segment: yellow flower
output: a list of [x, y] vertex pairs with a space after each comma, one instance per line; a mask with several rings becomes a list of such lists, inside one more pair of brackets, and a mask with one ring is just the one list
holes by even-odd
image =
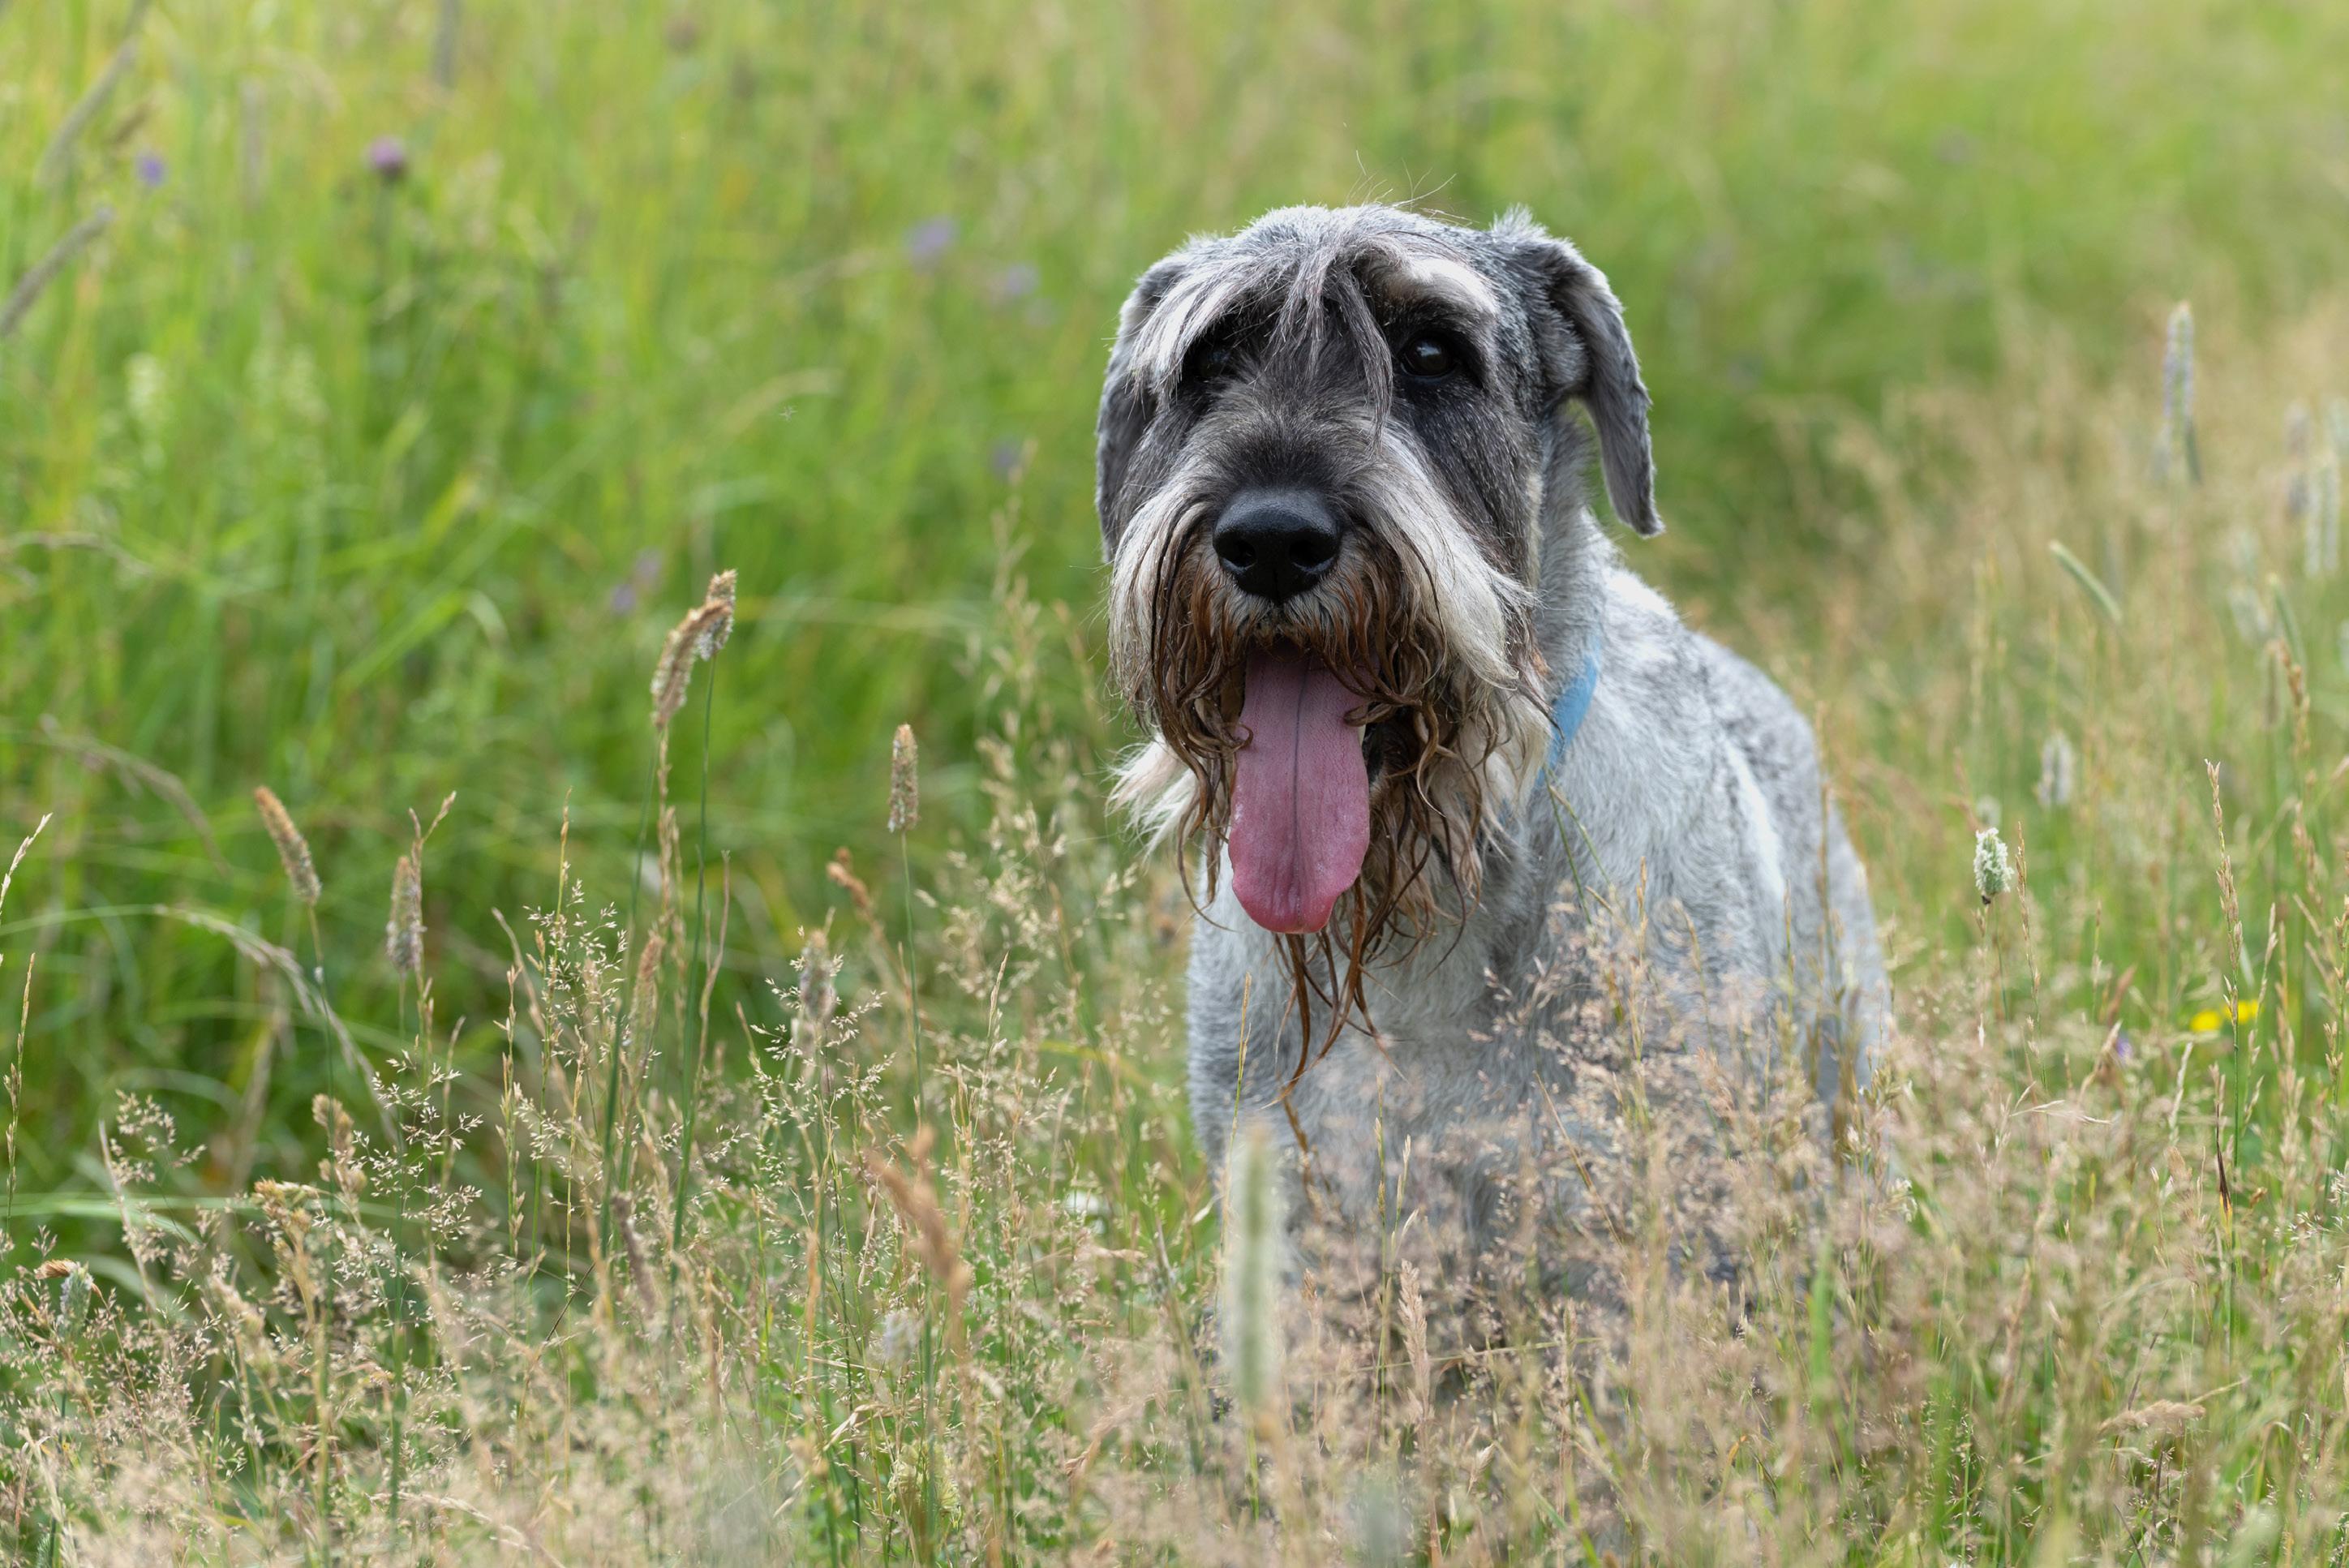
[[[2227, 1021], [2227, 1012], [2214, 1009], [2205, 1009], [2192, 1015], [2189, 1022], [2189, 1030], [2199, 1035], [2218, 1033]], [[2260, 1002], [2255, 999], [2238, 1002], [2232, 1009], [2233, 1019], [2238, 1024], [2256, 1022], [2260, 1012]]]

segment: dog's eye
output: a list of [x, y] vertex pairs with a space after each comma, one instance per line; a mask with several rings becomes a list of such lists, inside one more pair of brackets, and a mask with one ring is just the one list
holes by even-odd
[[1457, 367], [1458, 359], [1451, 343], [1440, 334], [1425, 332], [1413, 336], [1403, 344], [1399, 353], [1400, 363], [1407, 374], [1427, 380], [1440, 379], [1451, 374]]
[[1228, 340], [1208, 340], [1193, 348], [1185, 367], [1185, 379], [1195, 384], [1205, 385], [1226, 379], [1235, 372], [1237, 361], [1236, 350]]

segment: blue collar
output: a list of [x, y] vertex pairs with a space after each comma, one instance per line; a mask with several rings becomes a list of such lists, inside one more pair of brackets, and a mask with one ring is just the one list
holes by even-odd
[[1544, 769], [1544, 780], [1561, 764], [1565, 753], [1587, 718], [1600, 672], [1603, 638], [1600, 626], [1594, 626], [1585, 649], [1580, 670], [1557, 695], [1550, 711], [1553, 732]]

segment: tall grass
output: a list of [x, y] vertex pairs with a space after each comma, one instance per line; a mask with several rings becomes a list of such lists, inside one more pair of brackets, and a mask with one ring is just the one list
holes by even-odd
[[[2337, 301], [2343, 18], [2323, 8], [1867, 6], [1060, 8], [992, 1], [947, 16], [742, 6], [127, 6], [0, 8], [13, 78], [0, 123], [1, 805], [26, 850], [0, 901], [10, 1096], [0, 1304], [0, 1541], [34, 1560], [409, 1558], [1577, 1562], [2338, 1561], [2347, 1558], [2343, 1217], [2349, 600], [2336, 572], [2349, 311]], [[1087, 432], [1103, 334], [1131, 275], [1186, 229], [1361, 192], [1423, 192], [1471, 216], [1524, 199], [1609, 265], [1650, 368], [1671, 536], [1639, 560], [1815, 711], [1886, 923], [1900, 1027], [1864, 1116], [1902, 1183], [1832, 1182], [1785, 1125], [1741, 1127], [1737, 1297], [1671, 1270], [1671, 1168], [1645, 1150], [1655, 1199], [1602, 1243], [1623, 1311], [1535, 1293], [1486, 1303], [1506, 1332], [1469, 1336], [1443, 1282], [1388, 1257], [1364, 1296], [1320, 1280], [1268, 1302], [1261, 1251], [1227, 1251], [1178, 1091], [1180, 889], [1105, 821]], [[644, 684], [695, 584], [740, 569], [725, 681], [677, 732], [700, 808], [680, 825]], [[249, 792], [268, 784], [308, 834], [317, 921], [295, 924]], [[890, 810], [890, 726], [914, 714], [926, 810]], [[422, 880], [377, 940], [401, 854]], [[406, 810], [459, 791], [430, 844]]]
[[[673, 613], [722, 565], [748, 585], [712, 730], [710, 854], [733, 859], [742, 953], [787, 951], [827, 904], [833, 849], [892, 850], [870, 803], [886, 763], [871, 738], [912, 717], [926, 744], [932, 823], [970, 832], [982, 809], [974, 640], [988, 622], [997, 541], [983, 524], [1020, 468], [1027, 566], [1046, 602], [1092, 603], [1098, 552], [1090, 506], [1092, 410], [1114, 308], [1138, 270], [1193, 229], [1239, 223], [1277, 202], [1412, 193], [1478, 221], [1516, 201], [1585, 244], [1623, 292], [1657, 402], [1668, 538], [1645, 562], [1721, 623], [1798, 610], [1815, 571], [1884, 547], [1877, 477], [1849, 450], [1920, 388], [1981, 387], [2016, 343], [2069, 332], [2087, 375], [2142, 374], [2143, 313], [2192, 296], [2214, 330], [2295, 310], [2338, 273], [2341, 9], [2089, 3], [1533, 5], [1092, 5], [994, 0], [936, 9], [705, 3], [244, 5], [66, 0], [0, 16], [0, 289], [11, 288], [101, 204], [115, 217], [52, 275], [0, 346], [1, 790], [15, 833], [53, 810], [57, 851], [19, 891], [62, 990], [36, 1031], [53, 1069], [28, 1081], [27, 1190], [87, 1190], [75, 1159], [119, 1085], [240, 1098], [274, 1042], [254, 1168], [295, 1171], [323, 1056], [275, 1034], [284, 1001], [212, 938], [68, 912], [180, 899], [259, 912], [279, 897], [245, 800], [264, 781], [294, 806], [323, 857], [364, 860], [319, 907], [333, 949], [361, 952], [409, 805], [460, 794], [438, 846], [439, 997], [469, 1068], [495, 1063], [505, 948], [486, 911], [542, 904], [566, 802], [590, 885], [625, 905], [640, 877], [630, 834], [647, 794], [638, 693]], [[388, 1018], [393, 977], [356, 963], [337, 979], [356, 1017]], [[44, 155], [135, 36], [129, 59], [43, 179]], [[713, 1011], [756, 992], [747, 956], [726, 955]], [[1049, 675], [1063, 711], [1080, 711], [1095, 676], [1073, 663]]]
[[[1053, 701], [1078, 615], [1036, 599], [1009, 544], [981, 655], [983, 828], [929, 863], [911, 937], [845, 854], [795, 970], [713, 1027], [700, 1081], [630, 1057], [616, 1159], [605, 1156], [604, 1086], [643, 1018], [658, 1050], [693, 1050], [700, 978], [565, 876], [509, 952], [511, 1076], [495, 1124], [449, 1110], [455, 1033], [425, 1011], [386, 1088], [405, 1137], [326, 1105], [338, 1148], [314, 1181], [273, 1179], [204, 1204], [177, 1198], [191, 1139], [153, 1096], [125, 1096], [102, 1146], [131, 1272], [98, 1281], [36, 1239], [4, 1298], [9, 1528], [72, 1559], [528, 1552], [569, 1560], [1021, 1561], [1093, 1552], [1177, 1561], [2332, 1562], [2349, 1552], [2349, 1308], [2342, 1299], [2349, 858], [2333, 835], [2345, 729], [2340, 585], [2297, 576], [2310, 503], [2343, 454], [2284, 432], [2292, 392], [2322, 397], [2349, 329], [2337, 309], [2259, 341], [2205, 335], [2199, 481], [2160, 465], [2157, 376], [2100, 393], [2054, 348], [2007, 385], [1904, 407], [1919, 449], [1963, 453], [1964, 469], [1885, 470], [1887, 507], [1940, 513], [1938, 542], [1906, 536], [1819, 589], [1814, 626], [1781, 661], [1821, 711], [1895, 951], [1900, 1027], [1860, 1116], [1894, 1156], [1894, 1182], [1832, 1178], [1796, 1107], [1723, 1127], [1735, 1170], [1733, 1288], [1671, 1265], [1686, 1239], [1668, 1137], [1630, 1156], [1653, 1191], [1597, 1243], [1619, 1300], [1503, 1291], [1483, 1332], [1393, 1250], [1368, 1293], [1316, 1273], [1279, 1290], [1264, 1174], [1235, 1176], [1235, 1231], [1222, 1242], [1164, 1062], [1175, 1027], [1165, 962], [1180, 897], [1171, 867], [1141, 870], [1100, 818], [1090, 715]], [[682, 917], [680, 836], [663, 832], [651, 902]], [[509, 1176], [503, 1196], [451, 1177], [464, 1150]], [[2048, 734], [2076, 751], [2070, 783], [2050, 784]], [[916, 1112], [915, 976], [928, 1086]], [[1894, 628], [1940, 656], [1885, 656]]]

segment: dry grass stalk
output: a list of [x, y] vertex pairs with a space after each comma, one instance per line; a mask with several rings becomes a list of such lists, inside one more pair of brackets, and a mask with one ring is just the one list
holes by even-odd
[[262, 822], [277, 852], [289, 883], [301, 903], [315, 908], [323, 891], [308, 845], [278, 796], [265, 785], [255, 788], [254, 794]]
[[652, 722], [657, 730], [666, 732], [687, 698], [693, 663], [714, 657], [730, 639], [736, 610], [736, 574], [731, 569], [713, 576], [704, 602], [688, 612], [668, 633], [651, 680]]
[[918, 1129], [905, 1148], [911, 1169], [902, 1168], [869, 1149], [864, 1158], [866, 1176], [884, 1189], [905, 1227], [910, 1250], [947, 1295], [949, 1335], [959, 1337], [963, 1304], [974, 1275], [961, 1257], [949, 1222], [928, 1175], [928, 1160], [935, 1137], [927, 1127]]
[[101, 203], [64, 234], [34, 265], [22, 275], [5, 300], [0, 302], [0, 342], [10, 337], [47, 286], [74, 258], [112, 223], [115, 213], [109, 204]]

